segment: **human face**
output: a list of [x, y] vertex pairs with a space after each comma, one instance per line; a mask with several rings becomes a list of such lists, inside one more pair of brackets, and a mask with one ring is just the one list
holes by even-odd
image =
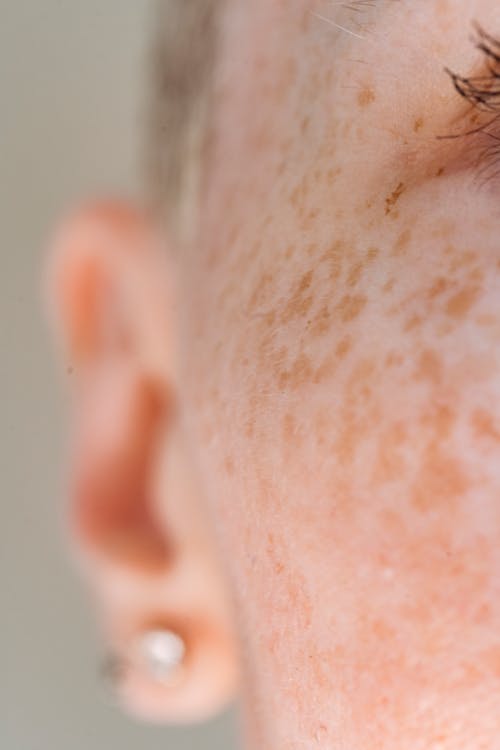
[[444, 67], [468, 77], [485, 74], [487, 59], [469, 41], [474, 18], [488, 33], [500, 35], [500, 10], [493, 0], [431, 0], [350, 4], [231, 0], [226, 11], [211, 153], [196, 243], [179, 258], [181, 314], [180, 396], [211, 511], [217, 519], [218, 540], [229, 569], [243, 640], [249, 742], [267, 750], [294, 748], [494, 750], [500, 728], [500, 359], [500, 298], [498, 146], [493, 136], [466, 133], [493, 118], [461, 99]]

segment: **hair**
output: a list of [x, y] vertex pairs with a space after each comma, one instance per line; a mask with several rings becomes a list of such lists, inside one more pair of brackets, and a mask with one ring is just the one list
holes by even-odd
[[223, 0], [160, 0], [155, 20], [157, 25], [152, 58], [152, 79], [147, 146], [147, 168], [153, 209], [162, 222], [166, 222], [169, 232], [185, 238], [191, 234], [195, 224], [202, 172], [210, 130], [209, 122], [218, 39], [218, 21]]

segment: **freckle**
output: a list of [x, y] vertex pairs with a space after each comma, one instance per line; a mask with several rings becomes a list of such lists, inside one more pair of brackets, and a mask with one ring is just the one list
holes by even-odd
[[391, 213], [396, 205], [400, 198], [406, 190], [404, 183], [400, 182], [392, 193], [386, 198], [385, 203], [385, 214], [387, 215]]
[[340, 274], [341, 270], [342, 259], [346, 255], [348, 251], [343, 242], [338, 241], [323, 254], [320, 259], [321, 263], [325, 262], [330, 266], [329, 279], [333, 281], [337, 280]]
[[286, 413], [283, 418], [283, 427], [282, 431], [283, 435], [283, 438], [285, 442], [290, 440], [290, 438], [294, 437], [297, 431], [297, 422], [295, 418], [291, 413]]
[[288, 159], [286, 158], [281, 160], [277, 167], [276, 172], [278, 176], [282, 176], [285, 172], [288, 165]]
[[294, 293], [287, 303], [281, 315], [281, 322], [286, 324], [295, 317], [300, 317], [305, 316], [313, 304], [314, 298], [312, 294], [307, 295], [305, 294], [309, 289], [311, 285], [314, 271], [310, 271], [302, 276]]
[[337, 362], [335, 356], [331, 353], [322, 363], [316, 370], [313, 376], [313, 381], [316, 385], [322, 382], [328, 381], [335, 372], [337, 366]]
[[315, 317], [313, 324], [311, 328], [311, 335], [316, 336], [320, 336], [325, 333], [330, 329], [331, 323], [331, 314], [328, 305], [324, 304]]
[[303, 275], [299, 283], [298, 292], [300, 294], [311, 286], [313, 275], [313, 271], [309, 271]]
[[227, 475], [230, 476], [234, 475], [234, 462], [233, 458], [229, 455], [225, 457], [224, 466]]
[[407, 332], [416, 328], [420, 326], [423, 322], [421, 316], [415, 314], [409, 318], [405, 323], [403, 330]]
[[482, 625], [491, 623], [492, 618], [491, 607], [487, 604], [482, 604], [479, 608], [474, 617], [474, 622], [478, 624], [482, 624]]
[[444, 167], [440, 167], [436, 173], [436, 177], [439, 177], [443, 175], [445, 170], [445, 168]]
[[336, 354], [339, 359], [341, 359], [351, 350], [352, 346], [352, 340], [350, 337], [346, 337], [336, 346]]
[[367, 304], [367, 298], [363, 295], [355, 295], [357, 296], [345, 295], [337, 306], [342, 322], [346, 323], [356, 319]]
[[303, 216], [302, 215], [301, 228], [304, 230], [310, 229], [313, 225], [314, 221], [319, 215], [319, 209], [311, 209], [308, 213]]
[[391, 278], [386, 282], [382, 288], [383, 293], [390, 293], [394, 287], [396, 279], [395, 278]]
[[307, 134], [306, 133], [309, 128], [311, 119], [309, 115], [306, 115], [301, 122], [300, 128], [301, 132], [302, 135]]
[[272, 328], [275, 322], [276, 317], [276, 313], [273, 311], [269, 311], [271, 312], [266, 313], [264, 317], [264, 324], [267, 329]]
[[450, 285], [449, 281], [443, 277], [437, 277], [434, 281], [432, 285], [427, 294], [428, 299], [433, 299], [448, 290]]
[[379, 248], [375, 247], [370, 247], [367, 252], [366, 256], [366, 260], [367, 262], [371, 262], [375, 260], [378, 256], [380, 252]]
[[457, 418], [455, 411], [445, 404], [431, 404], [428, 410], [423, 413], [420, 421], [423, 426], [432, 431], [433, 438], [437, 438], [441, 444], [449, 437]]
[[307, 195], [309, 190], [307, 177], [303, 177], [300, 181], [294, 188], [290, 194], [289, 199], [293, 207], [297, 210], [303, 209]]
[[[477, 255], [474, 251], [458, 252], [454, 247], [450, 246], [449, 252], [454, 254], [454, 259], [451, 263], [449, 267], [450, 272], [453, 272], [465, 266], [471, 265], [473, 263], [477, 260]], [[444, 252], [448, 252], [448, 249]]]
[[419, 358], [417, 367], [415, 371], [414, 375], [417, 380], [428, 380], [436, 383], [440, 382], [442, 375], [442, 366], [441, 359], [435, 351], [426, 348], [421, 354]]
[[456, 223], [450, 219], [442, 219], [436, 222], [435, 227], [430, 236], [443, 239], [448, 237], [454, 233], [456, 229]]
[[290, 371], [281, 373], [280, 384], [283, 387], [288, 386], [295, 390], [306, 383], [311, 381], [313, 372], [310, 360], [305, 354], [300, 354], [296, 359], [291, 368]]
[[268, 365], [274, 372], [279, 372], [283, 367], [288, 355], [288, 350], [286, 346], [282, 346], [281, 348], [268, 352], [265, 358]]
[[479, 326], [483, 327], [487, 327], [496, 326], [499, 322], [498, 318], [494, 315], [488, 314], [478, 315], [475, 321]]
[[281, 390], [286, 388], [289, 378], [289, 373], [287, 370], [283, 370], [277, 374], [278, 386]]
[[485, 280], [484, 279], [484, 273], [481, 269], [475, 268], [469, 275], [469, 280], [472, 281], [480, 283]]
[[341, 175], [343, 171], [341, 167], [336, 167], [338, 168], [330, 168], [326, 174], [328, 184], [333, 185], [336, 180], [337, 177]]
[[407, 247], [410, 242], [412, 237], [412, 233], [410, 229], [405, 229], [398, 238], [393, 248], [392, 252], [392, 256], [397, 256], [402, 255], [404, 251]]
[[388, 353], [385, 360], [385, 365], [388, 367], [393, 367], [402, 365], [404, 362], [404, 357], [401, 353], [395, 350]]
[[376, 369], [376, 365], [373, 359], [367, 357], [360, 359], [351, 372], [350, 381], [350, 386], [354, 387], [364, 383], [370, 379], [374, 374]]
[[382, 619], [375, 619], [370, 629], [377, 640], [383, 640], [388, 643], [394, 643], [394, 639], [397, 637], [395, 629], [388, 623]]
[[255, 308], [260, 302], [261, 304], [267, 300], [269, 296], [269, 288], [274, 279], [272, 274], [268, 273], [264, 273], [258, 280], [254, 288], [252, 295], [249, 300], [248, 305], [249, 309]]
[[491, 414], [482, 409], [477, 408], [473, 413], [471, 419], [471, 424], [476, 436], [478, 437], [489, 438], [497, 442], [500, 442], [500, 431], [496, 428], [494, 420]]
[[347, 281], [347, 285], [351, 287], [356, 286], [360, 279], [364, 269], [364, 262], [362, 261], [353, 265], [350, 270], [348, 274]]
[[454, 329], [454, 328], [453, 324], [449, 323], [442, 323], [437, 327], [436, 332], [437, 336], [441, 338], [446, 336], [451, 333]]
[[415, 120], [413, 128], [414, 132], [418, 132], [423, 128], [424, 124], [424, 120], [420, 117]]
[[420, 512], [427, 512], [434, 509], [442, 510], [446, 509], [451, 513], [456, 513], [456, 507], [458, 500], [462, 498], [469, 487], [470, 483], [464, 471], [462, 462], [443, 453], [435, 442], [431, 442], [427, 449], [426, 454], [419, 468], [418, 475], [413, 488], [411, 501], [413, 506]]
[[290, 258], [295, 251], [295, 247], [293, 245], [289, 245], [287, 249], [284, 256], [286, 260], [290, 259]]
[[371, 104], [376, 100], [376, 96], [374, 91], [371, 87], [365, 86], [359, 93], [357, 99], [358, 103], [361, 107], [365, 107]]
[[447, 303], [445, 309], [446, 313], [451, 317], [458, 319], [464, 318], [477, 301], [481, 290], [476, 286], [471, 286], [465, 288], [452, 297]]

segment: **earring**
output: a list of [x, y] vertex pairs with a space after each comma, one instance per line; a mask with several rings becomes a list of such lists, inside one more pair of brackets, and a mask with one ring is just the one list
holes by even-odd
[[144, 673], [155, 682], [168, 686], [173, 686], [182, 675], [182, 669], [186, 654], [186, 645], [183, 639], [176, 633], [170, 630], [161, 628], [154, 628], [143, 633], [136, 638], [129, 658], [122, 656], [115, 652], [111, 652], [104, 660], [101, 666], [101, 674], [105, 683], [115, 691], [125, 678], [128, 670], [135, 669]]
[[169, 685], [178, 679], [186, 655], [186, 645], [183, 639], [176, 633], [170, 630], [161, 628], [156, 628], [143, 633], [138, 639], [138, 656], [145, 669], [155, 681]]

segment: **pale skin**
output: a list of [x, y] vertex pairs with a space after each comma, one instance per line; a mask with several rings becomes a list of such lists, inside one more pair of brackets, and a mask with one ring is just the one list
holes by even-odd
[[474, 19], [490, 34], [500, 36], [500, 8], [494, 0], [388, 0], [357, 14], [330, 2], [230, 0], [225, 17], [210, 163], [205, 174], [195, 239], [182, 251], [131, 207], [103, 204], [85, 208], [63, 225], [50, 258], [47, 285], [54, 326], [61, 336], [74, 412], [70, 478], [73, 536], [82, 567], [94, 587], [105, 635], [114, 647], [128, 654], [134, 635], [151, 622], [171, 623], [187, 634], [190, 656], [182, 682], [170, 691], [151, 683], [139, 668], [131, 668], [120, 690], [126, 705], [146, 718], [182, 721], [205, 718], [239, 692], [242, 699], [244, 746], [255, 749], [428, 750], [495, 750], [500, 732], [500, 223], [498, 178], [480, 179], [476, 163], [485, 135], [440, 140], [435, 136], [466, 132], [483, 118], [455, 92], [445, 66], [467, 77], [484, 70], [484, 58], [469, 40]]

